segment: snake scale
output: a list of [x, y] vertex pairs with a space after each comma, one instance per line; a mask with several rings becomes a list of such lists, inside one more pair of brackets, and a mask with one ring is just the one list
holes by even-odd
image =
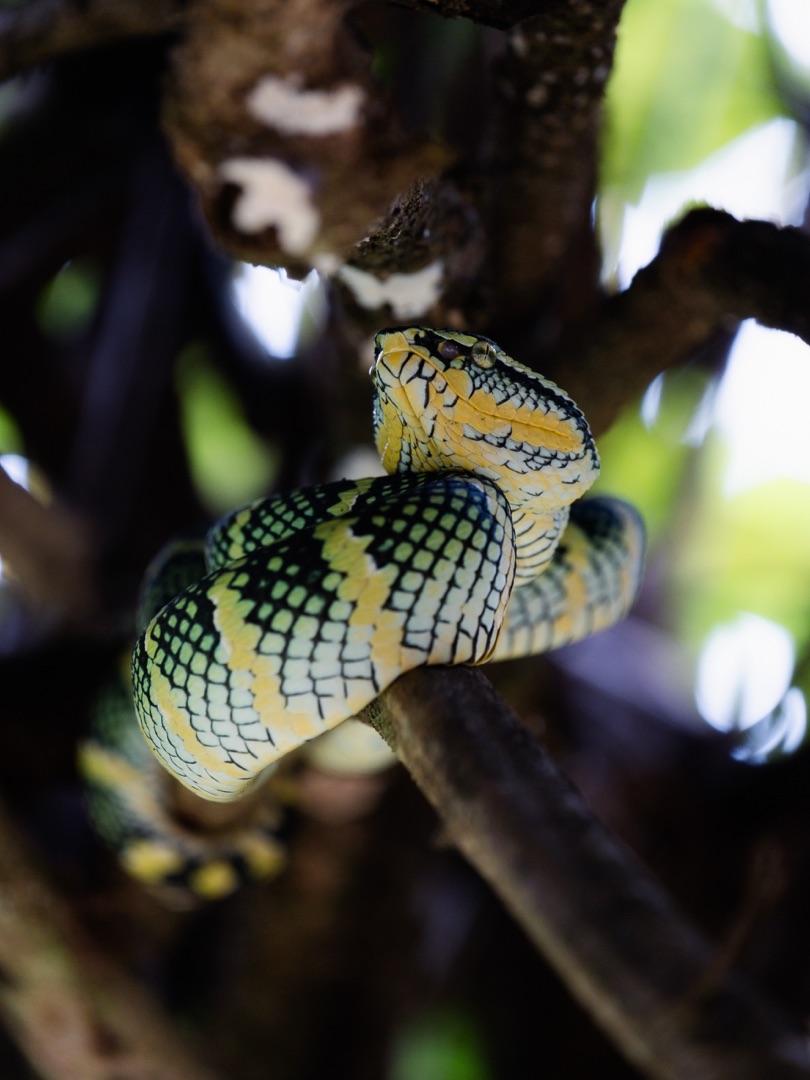
[[164, 586], [131, 658], [135, 712], [146, 741], [169, 773], [203, 798], [226, 801], [239, 798], [260, 782], [280, 758], [355, 715], [404, 672], [425, 664], [477, 664], [538, 653], [582, 638], [621, 619], [635, 599], [642, 568], [645, 531], [634, 508], [613, 498], [581, 498], [599, 475], [599, 459], [592, 435], [580, 410], [560, 388], [510, 357], [485, 336], [410, 326], [383, 330], [375, 338], [373, 427], [385, 476], [339, 481], [257, 501], [216, 522], [198, 551], [190, 584]]

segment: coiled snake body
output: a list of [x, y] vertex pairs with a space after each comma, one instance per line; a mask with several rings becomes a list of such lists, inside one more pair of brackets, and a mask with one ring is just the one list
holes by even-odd
[[643, 530], [635, 511], [614, 499], [578, 500], [598, 476], [598, 455], [586, 421], [572, 400], [558, 387], [510, 358], [490, 340], [470, 334], [416, 327], [382, 331], [376, 338], [374, 424], [376, 442], [387, 476], [333, 483], [259, 501], [220, 520], [208, 535], [205, 550], [208, 573], [173, 597], [153, 618], [135, 646], [132, 668], [135, 706], [142, 732], [164, 766], [185, 785], [210, 800], [233, 800], [247, 792], [280, 757], [357, 713], [401, 674], [422, 664], [474, 664], [539, 652], [583, 637], [622, 618], [636, 594], [643, 554]]

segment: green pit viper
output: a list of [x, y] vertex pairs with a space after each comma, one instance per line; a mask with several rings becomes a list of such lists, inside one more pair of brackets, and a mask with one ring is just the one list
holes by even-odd
[[[613, 498], [580, 499], [599, 475], [599, 459], [591, 432], [580, 410], [562, 389], [511, 358], [488, 338], [462, 332], [408, 326], [380, 331], [375, 340], [373, 427], [385, 476], [339, 481], [257, 501], [220, 519], [202, 542], [174, 548], [147, 591], [143, 630], [132, 656], [132, 685], [138, 724], [157, 759], [177, 780], [207, 800], [238, 800], [271, 772], [279, 759], [354, 716], [403, 673], [424, 664], [477, 664], [539, 653], [582, 638], [623, 618], [636, 596], [643, 562], [644, 528], [635, 509]], [[151, 838], [144, 876], [158, 877], [160, 832], [154, 822], [156, 795], [141, 799], [145, 823], [128, 795], [128, 836]], [[116, 739], [103, 738], [104, 762], [90, 751], [84, 767], [109, 800], [115, 797]], [[269, 826], [262, 844], [253, 836], [253, 861], [265, 873], [282, 858]], [[140, 763], [129, 769], [129, 781], [144, 784], [148, 770]], [[130, 842], [119, 835], [119, 847], [133, 865]], [[165, 860], [177, 873], [178, 854]]]

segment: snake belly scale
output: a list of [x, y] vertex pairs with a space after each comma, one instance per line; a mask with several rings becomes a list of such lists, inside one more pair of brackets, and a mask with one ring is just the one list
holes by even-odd
[[587, 423], [573, 401], [554, 384], [513, 360], [488, 339], [464, 333], [416, 327], [382, 331], [375, 340], [373, 423], [376, 443], [387, 476], [333, 483], [269, 498], [229, 514], [212, 528], [205, 545], [208, 573], [173, 597], [152, 619], [135, 647], [132, 670], [136, 711], [143, 733], [162, 763], [184, 784], [209, 799], [230, 800], [245, 794], [279, 758], [357, 713], [401, 674], [423, 664], [475, 664], [543, 651], [594, 632], [623, 617], [636, 595], [643, 557], [643, 528], [633, 508], [610, 498], [578, 501], [598, 475], [598, 455]]

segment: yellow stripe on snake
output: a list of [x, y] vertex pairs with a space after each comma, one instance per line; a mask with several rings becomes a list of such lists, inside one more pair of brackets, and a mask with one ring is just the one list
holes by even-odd
[[356, 714], [400, 675], [423, 664], [474, 664], [544, 651], [585, 636], [622, 618], [635, 596], [642, 562], [643, 529], [633, 509], [606, 498], [576, 503], [598, 475], [598, 455], [587, 423], [573, 401], [557, 386], [515, 361], [488, 339], [464, 333], [416, 327], [386, 330], [377, 335], [373, 370], [375, 439], [387, 477], [332, 483], [255, 503], [218, 521], [207, 538], [208, 574], [163, 606], [137, 642], [132, 667], [136, 711], [143, 733], [164, 766], [182, 783], [209, 800], [233, 800], [245, 794], [279, 758]]

